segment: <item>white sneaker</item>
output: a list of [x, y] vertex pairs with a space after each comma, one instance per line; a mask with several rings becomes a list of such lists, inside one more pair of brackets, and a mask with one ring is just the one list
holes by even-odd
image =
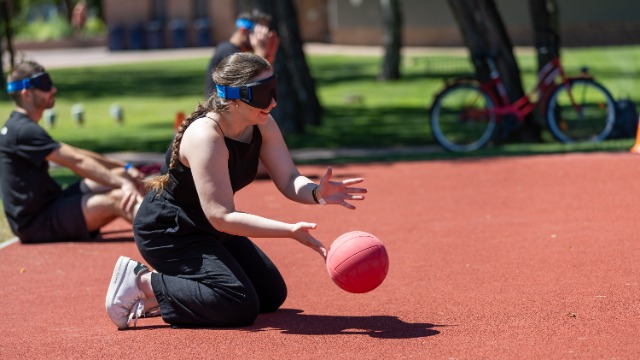
[[120, 331], [130, 326], [131, 319], [135, 318], [133, 325], [134, 327], [144, 310], [144, 294], [139, 288], [137, 284], [137, 280], [139, 276], [149, 271], [148, 267], [143, 264], [122, 255], [116, 263], [108, 290], [105, 303], [107, 312], [110, 318], [117, 326]]

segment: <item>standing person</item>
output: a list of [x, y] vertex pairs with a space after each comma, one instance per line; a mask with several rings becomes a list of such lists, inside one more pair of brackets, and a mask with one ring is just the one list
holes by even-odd
[[129, 327], [132, 316], [136, 318], [158, 304], [163, 320], [172, 325], [229, 327], [250, 325], [258, 314], [277, 310], [285, 300], [287, 293], [285, 282], [275, 265], [248, 237], [291, 238], [326, 257], [326, 248], [310, 233], [317, 225], [310, 222], [287, 223], [243, 212], [235, 207], [233, 198], [235, 192], [250, 184], [255, 179], [259, 158], [263, 162], [277, 188], [286, 197], [302, 204], [336, 204], [355, 209], [348, 201], [363, 200], [366, 189], [351, 186], [363, 182], [361, 178], [331, 181], [332, 171], [330, 167], [318, 185], [301, 175], [293, 162], [276, 122], [269, 113], [276, 105], [277, 79], [269, 63], [263, 58], [251, 53], [236, 53], [223, 60], [213, 74], [217, 91], [186, 118], [179, 128], [167, 157], [168, 173], [148, 181], [149, 190], [134, 222], [135, 241], [142, 256], [157, 272], [150, 272], [146, 265], [122, 256], [116, 264], [106, 297], [106, 308], [109, 316], [119, 329]]
[[[45, 110], [54, 106], [57, 89], [53, 84], [49, 75], [41, 65], [28, 61], [14, 66], [7, 79], [7, 90], [15, 103], [15, 109], [0, 130], [0, 186], [5, 213], [12, 231], [24, 243], [31, 243], [93, 239], [103, 226], [119, 216], [131, 221], [138, 202], [142, 200], [142, 174], [128, 164], [107, 158], [96, 153], [56, 141], [38, 124]], [[59, 184], [49, 175], [49, 161], [68, 168], [83, 179], [63, 190]]]
[[280, 41], [278, 35], [269, 28], [271, 20], [271, 16], [254, 9], [251, 13], [243, 13], [238, 16], [235, 24], [236, 28], [229, 40], [217, 44], [215, 51], [209, 62], [206, 74], [204, 93], [205, 99], [210, 97], [215, 89], [215, 85], [211, 76], [216, 67], [224, 58], [235, 53], [242, 52], [252, 52], [263, 57], [272, 64], [274, 63]]

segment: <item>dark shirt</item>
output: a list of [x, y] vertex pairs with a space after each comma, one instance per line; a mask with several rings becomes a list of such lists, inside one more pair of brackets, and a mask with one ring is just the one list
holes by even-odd
[[[195, 241], [204, 234], [212, 235], [221, 241], [227, 240], [228, 235], [220, 232], [213, 227], [204, 213], [197, 193], [191, 169], [177, 161], [175, 168], [169, 171], [169, 181], [163, 192], [159, 194], [152, 190], [147, 193], [134, 221], [134, 231], [137, 241], [150, 241], [161, 238], [165, 239], [176, 236], [180, 238], [180, 243], [171, 243], [170, 248], [187, 247], [191, 240]], [[225, 137], [225, 143], [229, 152], [228, 167], [231, 185], [234, 193], [251, 183], [256, 178], [260, 150], [262, 143], [262, 136], [258, 127], [254, 126], [252, 139], [248, 144]], [[171, 148], [168, 150], [165, 167], [168, 168]]]
[[210, 60], [206, 74], [204, 93], [205, 99], [209, 98], [214, 91], [215, 87], [212, 77], [213, 72], [219, 63], [225, 58], [230, 55], [237, 53], [242, 50], [230, 42], [226, 41], [226, 42], [219, 43], [216, 47], [214, 54]]
[[14, 111], [0, 130], [0, 187], [4, 209], [9, 224], [14, 233], [18, 233], [29, 225], [31, 221], [40, 211], [59, 197], [62, 193], [61, 187], [49, 174], [49, 164], [45, 157], [60, 147], [59, 143], [53, 140], [44, 129], [26, 115]]

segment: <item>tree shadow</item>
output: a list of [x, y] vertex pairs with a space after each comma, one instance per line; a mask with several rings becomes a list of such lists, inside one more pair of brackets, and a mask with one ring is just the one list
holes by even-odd
[[441, 327], [446, 325], [436, 325], [428, 323], [407, 323], [394, 316], [345, 316], [311, 315], [302, 314], [303, 310], [293, 309], [281, 309], [274, 313], [260, 315], [254, 325], [239, 330], [253, 332], [277, 330], [285, 334], [308, 335], [334, 335], [338, 334], [351, 335], [367, 335], [374, 338], [395, 339], [404, 339], [426, 337], [436, 335], [440, 333], [435, 327]]

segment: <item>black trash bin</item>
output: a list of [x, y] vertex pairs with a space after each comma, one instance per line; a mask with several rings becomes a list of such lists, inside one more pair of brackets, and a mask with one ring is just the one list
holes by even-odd
[[148, 49], [159, 49], [164, 48], [164, 30], [162, 22], [158, 20], [149, 22], [146, 26], [146, 44]]
[[187, 29], [187, 22], [183, 20], [173, 20], [169, 22], [169, 30], [171, 34], [172, 47], [177, 48], [183, 48], [188, 46]]
[[108, 26], [108, 45], [110, 51], [118, 51], [125, 50], [125, 37], [124, 26], [121, 24], [113, 24]]
[[194, 27], [196, 35], [196, 46], [201, 47], [207, 47], [211, 46], [211, 25], [209, 20], [205, 18], [200, 18], [202, 19], [197, 19], [194, 23]]
[[134, 50], [141, 50], [145, 48], [145, 40], [144, 27], [141, 23], [132, 25], [129, 29], [129, 49]]

